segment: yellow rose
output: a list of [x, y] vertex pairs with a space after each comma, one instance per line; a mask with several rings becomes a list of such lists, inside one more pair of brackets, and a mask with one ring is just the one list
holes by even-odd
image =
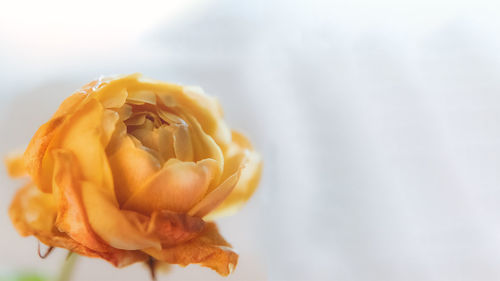
[[33, 235], [48, 246], [63, 247], [82, 255], [102, 258], [119, 267], [153, 258], [157, 261], [185, 266], [192, 263], [212, 268], [222, 275], [228, 275], [237, 263], [238, 256], [220, 234], [214, 223], [204, 221], [221, 214], [234, 212], [251, 196], [257, 185], [261, 170], [260, 158], [243, 135], [229, 130], [222, 118], [222, 112], [216, 100], [206, 95], [198, 88], [181, 86], [144, 79], [139, 74], [99, 79], [88, 84], [65, 100], [50, 120], [39, 128], [22, 156], [7, 160], [8, 170], [13, 177], [27, 172], [32, 182], [18, 191], [9, 210], [14, 225], [21, 235]]

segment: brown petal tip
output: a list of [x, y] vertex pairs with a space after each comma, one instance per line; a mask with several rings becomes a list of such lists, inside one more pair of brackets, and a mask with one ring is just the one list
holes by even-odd
[[156, 273], [156, 266], [157, 262], [153, 257], [149, 257], [147, 261], [145, 262], [148, 267], [150, 272], [151, 278], [152, 281], [156, 281], [157, 280]]
[[41, 252], [40, 242], [38, 240], [38, 243], [37, 252], [40, 258], [44, 259], [48, 257], [54, 249], [54, 247], [52, 246], [48, 247], [45, 253], [43, 255]]

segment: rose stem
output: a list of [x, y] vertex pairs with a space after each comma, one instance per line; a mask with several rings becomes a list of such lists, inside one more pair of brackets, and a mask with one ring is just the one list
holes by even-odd
[[69, 281], [71, 278], [72, 273], [74, 270], [78, 255], [70, 251], [67, 256], [62, 267], [56, 280], [59, 281]]

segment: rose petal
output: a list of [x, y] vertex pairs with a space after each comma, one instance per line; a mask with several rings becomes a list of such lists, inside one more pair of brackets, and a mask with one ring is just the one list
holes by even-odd
[[109, 85], [107, 85], [104, 89], [100, 91], [95, 95], [94, 96], [97, 100], [101, 102], [102, 106], [105, 108], [119, 108], [123, 106], [127, 100], [128, 94], [127, 90], [124, 88], [115, 90], [109, 89]]
[[218, 164], [218, 169], [217, 173], [214, 178], [212, 185], [209, 190], [211, 191], [219, 183], [220, 177], [224, 168], [224, 157], [222, 152], [220, 148], [213, 139], [213, 138], [204, 132], [201, 127], [197, 120], [189, 116], [183, 116], [186, 120], [191, 126], [189, 127], [190, 131], [190, 137], [192, 140], [193, 153], [194, 161], [198, 161], [207, 158], [216, 160]]
[[112, 135], [108, 144], [105, 149], [106, 149], [106, 154], [108, 155], [112, 155], [119, 149], [122, 142], [125, 136], [127, 136], [127, 128], [125, 124], [120, 120], [119, 119], [115, 125], [115, 129]]
[[145, 183], [143, 187], [131, 196], [123, 206], [123, 208], [140, 212], [146, 214], [150, 214], [158, 210], [169, 210], [177, 212], [186, 212], [204, 196], [212, 178], [217, 165], [215, 161], [211, 159], [206, 159], [196, 163], [190, 162], [183, 162], [171, 158], [155, 176]]
[[115, 109], [115, 111], [119, 114], [120, 118], [122, 121], [126, 120], [131, 117], [132, 113], [132, 106], [127, 104], [125, 104], [119, 108]]
[[51, 174], [53, 162], [47, 158], [46, 152], [54, 137], [60, 132], [62, 124], [73, 114], [82, 103], [86, 97], [86, 95], [81, 93], [76, 93], [66, 99], [59, 108], [50, 120], [39, 128], [31, 140], [24, 154], [24, 160], [27, 171], [38, 188], [45, 192], [51, 192]]
[[173, 212], [166, 210], [152, 212], [147, 231], [159, 237], [163, 247], [183, 243], [197, 236], [199, 232], [203, 230], [205, 222], [201, 218], [188, 216], [187, 214]]
[[127, 201], [130, 196], [144, 184], [144, 182], [154, 175], [161, 167], [157, 160], [149, 153], [142, 149], [137, 147], [129, 136], [125, 136], [114, 154], [109, 156], [109, 162], [112, 172], [114, 180], [115, 190], [118, 202], [122, 204]]
[[15, 178], [24, 176], [27, 172], [24, 160], [23, 154], [21, 153], [13, 153], [8, 155], [5, 159], [5, 165], [6, 165], [9, 176]]
[[185, 243], [171, 247], [165, 248], [161, 250], [153, 249], [149, 249], [145, 250], [146, 253], [161, 261], [173, 264], [177, 264], [184, 266], [191, 264], [199, 264], [202, 266], [211, 268], [221, 275], [226, 276], [232, 272], [236, 266], [238, 261], [238, 255], [231, 249], [231, 245], [220, 235], [215, 224], [211, 223], [208, 223], [198, 237], [195, 238]]
[[140, 261], [146, 260], [148, 256], [138, 251], [126, 251], [110, 248], [104, 252], [98, 252], [88, 248], [72, 239], [64, 233], [57, 230], [54, 226], [57, 214], [57, 208], [53, 196], [43, 193], [32, 184], [28, 184], [17, 192], [13, 200], [9, 209], [9, 215], [17, 231], [23, 236], [34, 235], [44, 244], [51, 246], [64, 248], [82, 255], [92, 257], [99, 257], [107, 260], [114, 265], [118, 267], [122, 267]]
[[185, 121], [181, 118], [175, 114], [160, 108], [159, 110], [158, 108], [158, 114], [160, 117], [162, 119], [169, 124], [185, 124]]
[[146, 120], [146, 114], [142, 113], [136, 114], [135, 112], [130, 118], [125, 121], [125, 124], [128, 126], [136, 126], [144, 124], [144, 123]]
[[[102, 125], [104, 110], [99, 102], [94, 99], [89, 99], [87, 103], [81, 106], [78, 111], [68, 118], [61, 128], [61, 131], [50, 145], [49, 150], [56, 148], [66, 149], [73, 152], [81, 168], [83, 179], [94, 182], [95, 184], [103, 187], [114, 193], [112, 174], [108, 164], [106, 155], [101, 140], [103, 134]], [[47, 174], [46, 177], [52, 179], [52, 174]]]
[[135, 102], [152, 104], [156, 104], [156, 95], [153, 91], [145, 90], [139, 90], [129, 89], [129, 95], [127, 99], [128, 102]]
[[179, 125], [175, 125], [173, 136], [173, 145], [176, 157], [178, 159], [182, 161], [193, 161], [193, 147], [192, 140], [189, 129], [187, 125], [181, 124]]
[[26, 236], [36, 233], [42, 233], [48, 236], [51, 234], [57, 213], [57, 206], [51, 194], [43, 193], [36, 188], [34, 184], [30, 183], [17, 191], [9, 209], [9, 215], [15, 227], [22, 236]]
[[159, 135], [157, 131], [156, 130], [152, 130], [144, 129], [141, 129], [143, 128], [132, 131], [130, 134], [137, 138], [141, 143], [144, 146], [156, 151], [159, 151]]
[[258, 185], [262, 171], [262, 160], [260, 155], [253, 150], [249, 141], [242, 135], [236, 132], [233, 132], [233, 138], [232, 149], [229, 150], [233, 152], [226, 155], [225, 169], [223, 178], [229, 173], [241, 169], [241, 176], [235, 188], [219, 207], [218, 207], [204, 218], [210, 220], [217, 217], [233, 214], [240, 209], [243, 205], [254, 193]]
[[[55, 148], [62, 148], [74, 151], [76, 157], [82, 167], [83, 177], [111, 190], [113, 190], [113, 186], [111, 174], [101, 141], [103, 133], [102, 127], [103, 109], [101, 105], [97, 100], [90, 98], [87, 102], [81, 105], [74, 114], [67, 117], [57, 133], [46, 150], [48, 152]], [[42, 180], [41, 178], [42, 187], [51, 188], [50, 186], [52, 179], [53, 168], [54, 162], [51, 154], [45, 153], [42, 162], [43, 168], [41, 172]]]
[[53, 153], [55, 161], [53, 185], [53, 193], [57, 203], [58, 214], [55, 224], [59, 231], [67, 233], [74, 240], [88, 248], [99, 252], [109, 251], [109, 247], [101, 241], [89, 226], [87, 216], [81, 198], [81, 189], [80, 182], [81, 178], [80, 171], [76, 159], [71, 152], [63, 150], [54, 150]]
[[144, 224], [146, 223], [145, 220], [137, 216], [131, 216], [126, 213], [121, 211], [111, 194], [91, 182], [82, 182], [82, 198], [88, 218], [89, 223], [94, 231], [105, 241], [111, 246], [118, 249], [131, 250], [137, 250], [151, 247], [160, 248], [160, 243], [158, 239], [145, 232]]
[[89, 92], [91, 97], [97, 100], [106, 108], [118, 108], [122, 106], [128, 98], [130, 94], [127, 90], [126, 85], [136, 80], [140, 75], [136, 74], [126, 76], [118, 77], [112, 77], [100, 79], [99, 83], [86, 91]]
[[236, 185], [240, 176], [239, 171], [227, 179], [220, 185], [212, 191], [207, 195], [199, 202], [192, 208], [189, 210], [188, 214], [191, 216], [203, 217], [213, 210], [227, 198], [232, 191]]
[[168, 161], [170, 159], [175, 157], [174, 144], [173, 133], [174, 129], [172, 127], [168, 126], [163, 126], [157, 129], [158, 137], [159, 154], [163, 161], [164, 162]]
[[108, 144], [115, 130], [116, 126], [116, 124], [119, 119], [120, 118], [118, 113], [114, 111], [105, 109], [103, 114], [102, 127], [103, 132], [101, 137], [103, 146], [106, 147]]

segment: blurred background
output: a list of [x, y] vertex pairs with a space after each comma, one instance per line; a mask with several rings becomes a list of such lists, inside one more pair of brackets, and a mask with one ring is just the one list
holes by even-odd
[[[62, 100], [79, 87], [101, 75], [142, 72], [147, 77], [189, 85], [198, 85], [221, 101], [229, 125], [246, 133], [263, 156], [265, 165], [262, 181], [256, 194], [238, 215], [218, 220], [222, 233], [240, 253], [237, 270], [225, 280], [334, 280], [341, 281], [500, 280], [500, 17], [500, 3], [496, 1], [423, 0], [419, 1], [362, 0], [344, 1], [236, 1], [222, 0], [48, 1], [3, 1], [0, 10], [0, 152], [2, 156], [13, 150], [23, 150], [36, 129], [50, 117]], [[14, 192], [23, 182], [8, 179], [4, 167], [0, 177], [0, 281], [21, 272], [30, 272], [51, 278], [64, 260], [65, 252], [61, 249], [44, 261], [37, 257], [35, 239], [18, 237], [6, 213]], [[101, 260], [81, 258], [73, 280], [149, 280], [147, 269], [140, 264], [119, 270]], [[224, 280], [213, 271], [192, 265], [184, 269], [177, 267], [169, 274], [160, 276], [159, 280]]]

